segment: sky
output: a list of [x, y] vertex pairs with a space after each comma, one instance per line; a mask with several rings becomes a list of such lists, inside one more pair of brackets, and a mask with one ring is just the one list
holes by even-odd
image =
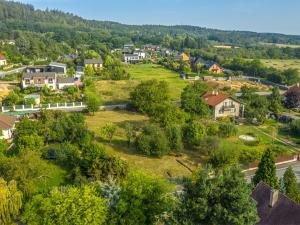
[[300, 0], [16, 0], [18, 1], [31, 4], [40, 9], [58, 9], [67, 12], [71, 12], [84, 18], [89, 19], [112, 21], [128, 24], [150, 24], [173, 25], [192, 25], [210, 28], [215, 28], [225, 30], [243, 30], [261, 32], [269, 32], [300, 35]]

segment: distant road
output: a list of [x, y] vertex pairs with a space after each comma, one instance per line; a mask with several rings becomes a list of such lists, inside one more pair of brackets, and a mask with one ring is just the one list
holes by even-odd
[[[262, 91], [260, 92], [255, 92], [255, 94], [262, 96], [267, 96], [272, 94], [272, 91], [263, 91], [265, 92]], [[242, 93], [236, 93], [235, 96], [237, 97], [241, 97], [242, 95]], [[284, 91], [280, 90], [280, 94], [282, 95], [286, 93], [286, 91]]]
[[[292, 163], [288, 163], [280, 165], [277, 166], [276, 172], [278, 179], [282, 178], [285, 172], [290, 165], [294, 171], [295, 175], [296, 175], [297, 183], [300, 184], [300, 162], [294, 162]], [[251, 182], [251, 180], [255, 174], [256, 169], [251, 171], [249, 171], [245, 172], [246, 181]]]

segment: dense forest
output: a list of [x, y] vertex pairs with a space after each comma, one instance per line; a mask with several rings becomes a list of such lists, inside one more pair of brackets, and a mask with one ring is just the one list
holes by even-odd
[[[286, 48], [278, 48], [271, 45], [262, 45], [262, 43], [300, 44], [300, 36], [266, 33], [261, 33], [238, 31], [224, 31], [191, 26], [171, 26], [149, 25], [138, 26], [136, 25], [126, 25], [114, 22], [103, 21], [87, 20], [69, 13], [65, 13], [57, 10], [35, 10], [34, 6], [15, 2], [0, 0], [0, 40], [16, 40], [16, 46], [0, 46], [0, 51], [4, 52], [11, 62], [25, 62], [29, 60], [46, 59], [54, 59], [60, 55], [73, 53], [77, 50], [93, 49], [105, 55], [111, 48], [119, 48], [128, 43], [133, 43], [139, 46], [147, 43], [158, 44], [176, 50], [180, 51], [184, 49], [203, 49], [214, 55], [219, 55], [225, 57], [264, 58], [300, 58], [300, 49]], [[213, 43], [217, 43], [237, 46], [241, 48], [223, 49], [217, 49], [209, 48]]]

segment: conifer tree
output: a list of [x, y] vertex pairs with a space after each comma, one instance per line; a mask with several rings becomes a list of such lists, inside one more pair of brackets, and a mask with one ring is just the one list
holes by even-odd
[[258, 170], [256, 171], [255, 175], [252, 180], [253, 184], [256, 185], [261, 182], [263, 182], [269, 185], [273, 188], [278, 189], [279, 187], [278, 179], [276, 175], [276, 169], [275, 160], [271, 150], [269, 149], [267, 149], [262, 156], [261, 160], [258, 166]]
[[290, 166], [285, 172], [282, 180], [283, 182], [283, 189], [285, 190], [281, 190], [286, 194], [286, 196], [295, 201], [299, 203], [300, 203], [300, 192], [298, 188], [296, 177], [294, 172], [292, 168]]

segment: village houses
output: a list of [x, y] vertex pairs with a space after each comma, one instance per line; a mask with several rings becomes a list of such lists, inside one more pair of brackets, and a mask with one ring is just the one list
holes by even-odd
[[179, 55], [174, 56], [174, 61], [176, 61], [189, 62], [191, 59], [191, 57], [185, 53], [182, 53]]
[[207, 61], [203, 59], [200, 57], [196, 59], [193, 64], [194, 68], [200, 67], [199, 66], [204, 68], [206, 70], [216, 74], [220, 74], [224, 72], [224, 69], [218, 64], [212, 61]]
[[17, 118], [13, 116], [4, 115], [0, 115], [0, 128], [1, 130], [0, 139], [3, 139], [7, 140], [12, 138], [13, 136], [13, 131], [15, 128], [15, 124], [17, 120]]

